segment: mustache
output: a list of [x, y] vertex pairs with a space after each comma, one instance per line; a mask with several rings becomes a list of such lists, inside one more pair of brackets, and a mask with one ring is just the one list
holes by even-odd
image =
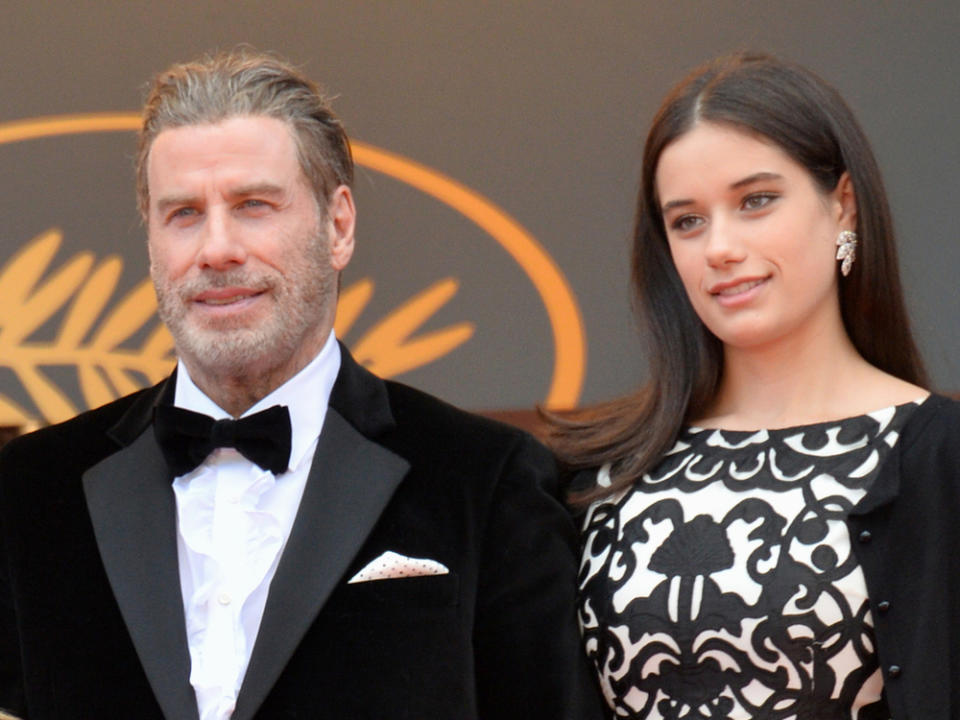
[[185, 280], [178, 286], [178, 294], [182, 297], [187, 298], [208, 290], [234, 286], [248, 288], [255, 291], [264, 291], [273, 288], [277, 283], [277, 279], [269, 273], [255, 272], [240, 268], [226, 271], [204, 270], [200, 276]]

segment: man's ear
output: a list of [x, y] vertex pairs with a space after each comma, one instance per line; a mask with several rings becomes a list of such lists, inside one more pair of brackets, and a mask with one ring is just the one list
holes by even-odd
[[351, 259], [354, 250], [355, 236], [356, 212], [351, 190], [346, 185], [340, 185], [333, 193], [327, 207], [326, 221], [330, 245], [330, 261], [332, 268], [339, 272], [345, 268]]

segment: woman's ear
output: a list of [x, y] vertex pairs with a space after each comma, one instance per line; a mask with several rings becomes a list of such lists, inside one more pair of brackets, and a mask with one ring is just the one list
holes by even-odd
[[836, 208], [837, 216], [837, 221], [842, 230], [856, 231], [857, 225], [857, 203], [853, 185], [848, 171], [844, 171], [839, 180], [835, 189], [831, 195]]

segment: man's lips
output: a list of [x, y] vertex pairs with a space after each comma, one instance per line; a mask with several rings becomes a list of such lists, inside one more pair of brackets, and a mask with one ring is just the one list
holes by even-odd
[[231, 288], [218, 288], [207, 290], [197, 294], [193, 298], [193, 302], [206, 305], [219, 306], [228, 305], [242, 302], [261, 295], [264, 291], [257, 289], [229, 287]]

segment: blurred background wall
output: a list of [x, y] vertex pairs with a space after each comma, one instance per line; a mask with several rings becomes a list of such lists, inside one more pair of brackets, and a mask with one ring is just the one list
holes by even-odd
[[953, 0], [908, 3], [841, 0], [714, 0], [562, 2], [331, 2], [214, 0], [148, 2], [105, 0], [98, 2], [4, 2], [0, 54], [0, 426], [56, 421], [162, 376], [171, 365], [169, 340], [157, 326], [147, 275], [143, 229], [134, 210], [132, 171], [135, 117], [146, 81], [167, 64], [240, 43], [280, 52], [326, 86], [357, 145], [358, 253], [345, 274], [339, 333], [368, 366], [469, 408], [480, 410], [582, 405], [627, 392], [643, 379], [639, 345], [629, 307], [628, 243], [643, 136], [660, 98], [687, 69], [715, 55], [741, 48], [765, 49], [807, 65], [834, 83], [853, 107], [873, 142], [886, 178], [899, 234], [903, 275], [919, 339], [939, 389], [960, 390], [957, 212], [960, 189], [960, 82], [960, 5]]

